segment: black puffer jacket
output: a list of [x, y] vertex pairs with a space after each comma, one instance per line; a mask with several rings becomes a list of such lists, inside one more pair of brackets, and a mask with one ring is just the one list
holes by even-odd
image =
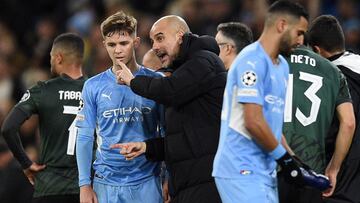
[[211, 174], [213, 166], [213, 160], [218, 146], [220, 127], [220, 117], [224, 90], [226, 82], [226, 72], [223, 64], [218, 56], [219, 48], [214, 38], [207, 36], [200, 37], [190, 34], [186, 34], [183, 38], [183, 43], [181, 44], [179, 57], [173, 63], [172, 68], [174, 71], [172, 76], [164, 78], [153, 78], [145, 76], [138, 76], [131, 81], [131, 89], [136, 93], [140, 95], [153, 100], [166, 106], [166, 135], [164, 139], [153, 139], [147, 141], [147, 148], [146, 155], [149, 160], [165, 160], [170, 172], [170, 176], [171, 182], [174, 188], [175, 198], [172, 202], [220, 202], [220, 200]]

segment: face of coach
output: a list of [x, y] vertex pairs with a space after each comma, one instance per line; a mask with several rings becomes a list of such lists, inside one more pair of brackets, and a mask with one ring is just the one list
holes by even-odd
[[167, 67], [172, 64], [172, 62], [176, 59], [178, 55], [180, 50], [180, 46], [182, 42], [182, 38], [185, 33], [190, 31], [186, 23], [183, 19], [179, 17], [174, 15], [169, 15], [171, 16], [166, 16], [161, 18], [155, 22], [150, 31], [150, 36], [152, 43], [152, 48], [155, 53], [159, 58], [162, 64], [162, 67]]

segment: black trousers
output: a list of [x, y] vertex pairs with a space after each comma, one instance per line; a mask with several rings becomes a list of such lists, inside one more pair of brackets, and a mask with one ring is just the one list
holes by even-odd
[[360, 203], [360, 159], [355, 159], [353, 160], [347, 160], [343, 165], [340, 170], [337, 177], [337, 184], [334, 193], [330, 198], [326, 198], [324, 202], [329, 203]]
[[209, 182], [201, 184], [187, 188], [181, 191], [177, 194], [175, 195], [174, 199], [172, 199], [171, 203], [221, 203], [221, 200], [214, 181]]
[[45, 196], [41, 197], [33, 198], [32, 203], [79, 203], [80, 201], [80, 195], [78, 194], [73, 195], [73, 194], [71, 195], [57, 195]]
[[308, 187], [301, 187], [297, 185], [287, 183], [281, 174], [280, 172], [278, 175], [278, 182], [279, 202], [282, 203], [323, 203], [322, 195], [321, 191]]

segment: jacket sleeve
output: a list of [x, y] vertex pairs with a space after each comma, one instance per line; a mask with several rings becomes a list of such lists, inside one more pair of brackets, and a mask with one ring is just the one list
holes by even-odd
[[130, 86], [133, 91], [137, 94], [165, 105], [175, 106], [179, 106], [191, 100], [205, 91], [208, 86], [210, 80], [216, 76], [216, 72], [213, 66], [206, 58], [201, 57], [197, 57], [186, 62], [170, 76], [161, 78], [155, 78], [147, 76], [136, 76], [131, 82]]
[[28, 157], [25, 152], [20, 139], [19, 132], [21, 126], [30, 115], [24, 112], [24, 111], [17, 107], [16, 107], [11, 110], [11, 111], [6, 118], [2, 126], [1, 130], [1, 134], [2, 134], [10, 149], [14, 155], [14, 157], [18, 160], [22, 167], [24, 169], [29, 168], [32, 163], [32, 162]]
[[164, 138], [162, 137], [158, 138], [156, 138], [150, 139], [145, 141], [146, 145], [146, 150], [145, 155], [147, 159], [147, 160], [154, 161], [163, 161], [165, 157]]

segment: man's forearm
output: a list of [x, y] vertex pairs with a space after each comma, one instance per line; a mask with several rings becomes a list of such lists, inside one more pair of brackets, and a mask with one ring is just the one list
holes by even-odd
[[355, 117], [353, 111], [353, 107], [351, 103], [347, 102], [347, 103], [340, 104], [337, 108], [337, 114], [339, 121], [339, 129], [336, 140], [335, 146], [335, 150], [329, 165], [330, 168], [338, 170], [347, 154], [350, 147], [355, 129]]
[[354, 130], [355, 129], [351, 127], [346, 124], [342, 124], [340, 123], [339, 131], [337, 135], [334, 153], [330, 162], [330, 166], [328, 167], [333, 168], [339, 170], [343, 161], [345, 158], [347, 154], [351, 144], [353, 136]]
[[21, 110], [17, 108], [14, 108], [8, 115], [5, 120], [3, 124], [1, 129], [1, 133], [3, 136], [14, 156], [19, 162], [21, 165], [23, 169], [29, 168], [32, 163], [32, 162], [28, 157], [22, 145], [20, 137], [19, 132], [21, 126], [28, 117], [26, 113]]

